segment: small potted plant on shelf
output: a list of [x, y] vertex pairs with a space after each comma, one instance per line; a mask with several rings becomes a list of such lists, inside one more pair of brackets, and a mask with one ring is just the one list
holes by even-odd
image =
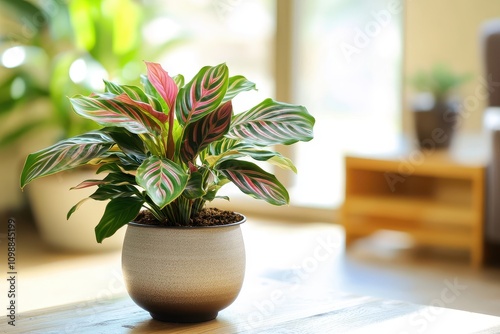
[[417, 139], [421, 147], [428, 147], [445, 148], [449, 146], [453, 136], [459, 109], [459, 105], [456, 90], [471, 78], [466, 74], [457, 74], [445, 64], [439, 63], [427, 71], [421, 70], [417, 72], [409, 79], [409, 83], [415, 91], [411, 106], [414, 118]]
[[[122, 252], [122, 268], [129, 295], [140, 306], [151, 313], [153, 318], [166, 321], [193, 322], [214, 319], [220, 310], [231, 304], [237, 296], [242, 285], [245, 266], [245, 252], [240, 226], [246, 219], [243, 214], [209, 207], [204, 205], [218, 197], [217, 193], [223, 185], [232, 182], [244, 193], [274, 205], [283, 205], [289, 202], [288, 192], [275, 176], [250, 161], [267, 162], [296, 172], [292, 161], [269, 147], [280, 144], [288, 145], [313, 139], [314, 119], [303, 106], [284, 103], [268, 99], [241, 113], [233, 113], [232, 99], [241, 92], [255, 89], [255, 84], [240, 75], [230, 77], [227, 65], [205, 66], [186, 84], [182, 74], [172, 77], [157, 63], [146, 62], [147, 74], [141, 79], [144, 89], [105, 81], [105, 92], [70, 98], [75, 113], [98, 123], [102, 128], [57, 143], [28, 156], [21, 174], [21, 188], [36, 179], [87, 164], [98, 165], [97, 174], [105, 174], [102, 178], [85, 180], [74, 189], [96, 186], [96, 190], [89, 198], [100, 201], [109, 200], [102, 217], [95, 228], [96, 240], [100, 243], [123, 226], [127, 226]], [[68, 217], [84, 202], [86, 198], [69, 210]]]

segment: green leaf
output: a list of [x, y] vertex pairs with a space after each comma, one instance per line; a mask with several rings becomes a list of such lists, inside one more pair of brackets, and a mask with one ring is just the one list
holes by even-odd
[[257, 199], [261, 199], [273, 205], [284, 205], [289, 203], [289, 196], [287, 191], [283, 185], [277, 180], [275, 176], [263, 170], [259, 167], [251, 162], [235, 160], [229, 160], [222, 162], [219, 166], [219, 170], [243, 192]]
[[134, 195], [140, 195], [139, 191], [132, 185], [121, 185], [112, 184], [108, 185], [104, 185], [99, 187], [90, 197], [92, 199], [101, 201], [111, 199], [122, 197], [130, 197]]
[[227, 91], [222, 102], [223, 103], [233, 99], [236, 96], [243, 91], [256, 90], [256, 84], [246, 79], [244, 76], [238, 75], [239, 76], [234, 76], [229, 78]]
[[114, 141], [116, 143], [123, 153], [139, 164], [141, 164], [143, 160], [145, 160], [147, 156], [147, 151], [146, 147], [143, 142], [139, 136], [128, 131], [122, 128], [105, 128], [100, 131], [106, 132]]
[[170, 160], [155, 156], [151, 156], [142, 163], [137, 170], [136, 178], [137, 184], [144, 188], [149, 196], [156, 205], [162, 208], [178, 197], [184, 190], [188, 181], [188, 174], [177, 164]]
[[224, 63], [213, 67], [206, 66], [201, 69], [190, 82], [180, 89], [176, 101], [176, 113], [177, 119], [181, 125], [186, 125], [202, 118], [217, 108], [222, 101], [226, 93], [228, 84], [228, 68]]
[[99, 223], [95, 228], [95, 233], [97, 242], [100, 243], [106, 238], [111, 236], [120, 228], [137, 217], [144, 202], [142, 199], [135, 197], [120, 197], [111, 200], [107, 205], [104, 213]]
[[88, 163], [95, 159], [108, 157], [108, 150], [114, 145], [114, 141], [107, 135], [101, 132], [96, 131], [68, 139], [59, 142], [49, 147], [28, 155], [21, 174], [21, 189], [33, 180], [38, 178], [74, 168]]
[[185, 197], [189, 199], [194, 199], [199, 198], [205, 195], [204, 186], [204, 181], [202, 173], [198, 172], [193, 172], [190, 176], [189, 180], [183, 193], [181, 194]]
[[91, 198], [88, 197], [81, 200], [70, 209], [67, 214], [67, 219], [69, 219], [74, 212], [85, 202]]
[[230, 129], [226, 137], [239, 140], [253, 145], [268, 146], [280, 144], [288, 145], [300, 141], [310, 141], [313, 137], [313, 126], [315, 122], [314, 117], [308, 113], [305, 107], [275, 101], [271, 99], [267, 99], [262, 102], [248, 111], [235, 115], [232, 122]]

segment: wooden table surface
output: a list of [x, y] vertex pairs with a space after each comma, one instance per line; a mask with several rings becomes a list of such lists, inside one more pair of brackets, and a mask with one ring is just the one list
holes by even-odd
[[[287, 225], [260, 225], [254, 222], [243, 229], [247, 246], [247, 271], [242, 291], [236, 301], [220, 313], [216, 320], [197, 324], [181, 324], [163, 323], [152, 319], [148, 313], [135, 305], [125, 293], [123, 284], [114, 277], [107, 283], [108, 289], [89, 295], [89, 301], [43, 309], [23, 312], [17, 315], [15, 327], [9, 325], [6, 316], [0, 318], [0, 333], [212, 333], [332, 333], [409, 334], [434, 333], [445, 334], [476, 333], [487, 334], [500, 333], [500, 317], [444, 308], [420, 305], [400, 301], [348, 294], [333, 282], [339, 274], [338, 268], [344, 255], [340, 250], [344, 248], [343, 242], [339, 239], [337, 227], [327, 224], [314, 224], [293, 226]], [[468, 297], [461, 291], [452, 291], [453, 287], [447, 285], [448, 292], [442, 291], [433, 296], [436, 305], [454, 296]], [[376, 278], [366, 277], [370, 284], [378, 284]], [[30, 291], [20, 286], [19, 295], [26, 294]], [[38, 289], [46, 289], [44, 281], [40, 281]], [[28, 273], [25, 269], [20, 274], [20, 280]], [[68, 293], [67, 289], [60, 288], [59, 293]], [[100, 266], [104, 278], [106, 269]], [[94, 269], [88, 275], [98, 275]], [[92, 284], [92, 280], [86, 280], [87, 284]], [[418, 286], [411, 287], [418, 292]], [[109, 292], [124, 291], [117, 294]]]
[[398, 301], [343, 294], [338, 291], [323, 291], [317, 287], [298, 284], [292, 280], [287, 282], [270, 278], [256, 278], [246, 284], [236, 302], [221, 312], [216, 320], [195, 324], [182, 324], [164, 323], [151, 319], [148, 313], [139, 308], [126, 296], [116, 299], [107, 299], [30, 312], [18, 316], [15, 327], [9, 326], [5, 317], [0, 326], [0, 331], [8, 333], [210, 333], [387, 333], [407, 334], [418, 333], [476, 333], [487, 334], [500, 333], [500, 317], [436, 307], [431, 307]]

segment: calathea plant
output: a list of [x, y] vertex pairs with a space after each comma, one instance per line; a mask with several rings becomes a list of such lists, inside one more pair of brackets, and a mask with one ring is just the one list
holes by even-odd
[[[251, 160], [264, 161], [283, 168], [296, 171], [292, 161], [269, 147], [280, 144], [287, 145], [312, 139], [314, 119], [303, 106], [288, 104], [268, 99], [246, 111], [234, 114], [231, 100], [241, 92], [255, 89], [255, 84], [240, 75], [230, 77], [226, 64], [203, 67], [186, 85], [183, 75], [171, 76], [157, 63], [146, 62], [147, 76], [142, 77], [143, 88], [104, 81], [106, 91], [88, 96], [77, 96], [70, 99], [74, 111], [81, 116], [96, 122], [103, 128], [64, 140], [28, 156], [21, 174], [21, 188], [38, 178], [86, 165], [99, 165], [95, 174], [104, 173], [106, 177], [82, 181], [75, 189], [97, 186], [97, 190], [89, 197], [95, 200], [109, 200], [102, 218], [95, 228], [96, 238], [98, 242], [112, 235], [120, 228], [136, 218], [142, 209], [148, 210], [162, 224], [190, 225], [191, 218], [197, 215], [207, 202], [215, 199], [220, 188], [231, 181], [244, 193], [274, 205], [283, 205], [289, 202], [288, 192], [274, 175], [264, 170]], [[68, 213], [68, 217], [83, 203], [86, 198], [75, 205]]]

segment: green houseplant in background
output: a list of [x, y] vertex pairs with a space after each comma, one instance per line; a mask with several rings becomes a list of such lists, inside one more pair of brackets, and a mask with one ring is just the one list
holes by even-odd
[[459, 103], [456, 90], [470, 79], [470, 75], [464, 74], [457, 74], [448, 66], [442, 63], [438, 63], [426, 71], [422, 69], [409, 78], [409, 85], [413, 88], [416, 93], [412, 100], [411, 106], [414, 117], [415, 128], [417, 139], [421, 147], [434, 148], [447, 148], [450, 144], [453, 137], [456, 120], [459, 110]]
[[[155, 44], [143, 35], [143, 31], [158, 15], [154, 7], [140, 4], [132, 0], [89, 0], [53, 1], [0, 0], [0, 59], [3, 66], [0, 70], [0, 118], [2, 126], [0, 133], [0, 150], [7, 151], [8, 158], [2, 159], [3, 171], [9, 181], [15, 179], [27, 153], [66, 138], [97, 128], [95, 123], [71, 113], [71, 106], [67, 97], [103, 89], [102, 77], [130, 84], [139, 84], [142, 67], [141, 59], [156, 59], [186, 38], [180, 34], [161, 44]], [[26, 192], [27, 203], [32, 212], [42, 238], [48, 245], [62, 250], [95, 251], [96, 247], [91, 231], [86, 227], [88, 215], [75, 214], [69, 222], [61, 218], [74, 202], [76, 195], [68, 191], [74, 181], [82, 178], [81, 173], [93, 175], [94, 171], [82, 168], [38, 182]], [[117, 235], [114, 242], [110, 242], [99, 250], [120, 248], [122, 235]], [[48, 192], [68, 201], [66, 205], [62, 202], [57, 205], [49, 199]], [[100, 212], [105, 209], [103, 203], [94, 203], [95, 209], [88, 212]], [[4, 192], [10, 197], [20, 193], [15, 190], [18, 185], [13, 185], [13, 190]], [[11, 204], [4, 201], [6, 206]]]
[[[101, 219], [95, 228], [96, 239], [99, 243], [127, 224], [122, 256], [124, 277], [130, 295], [138, 305], [149, 311], [154, 318], [166, 321], [203, 321], [215, 318], [219, 310], [229, 305], [236, 297], [243, 281], [245, 254], [239, 225], [246, 219], [240, 214], [206, 207], [205, 203], [213, 200], [222, 186], [232, 181], [243, 193], [275, 205], [286, 205], [289, 201], [288, 192], [273, 174], [262, 169], [254, 160], [295, 171], [294, 163], [271, 148], [276, 145], [288, 145], [312, 139], [314, 119], [303, 106], [288, 104], [267, 99], [246, 111], [234, 114], [231, 100], [241, 92], [254, 89], [255, 85], [242, 76], [229, 76], [227, 65], [205, 66], [186, 84], [182, 75], [171, 77], [158, 63], [147, 63], [147, 74], [142, 81], [144, 89], [105, 81], [105, 92], [71, 98], [71, 103], [76, 113], [99, 124], [103, 128], [64, 140], [28, 156], [21, 175], [22, 189], [33, 180], [88, 164], [99, 164], [98, 174], [103, 173], [104, 177], [84, 180], [74, 188], [98, 187], [90, 198], [100, 201], [109, 200]], [[69, 211], [68, 217], [84, 203], [84, 198]]]

